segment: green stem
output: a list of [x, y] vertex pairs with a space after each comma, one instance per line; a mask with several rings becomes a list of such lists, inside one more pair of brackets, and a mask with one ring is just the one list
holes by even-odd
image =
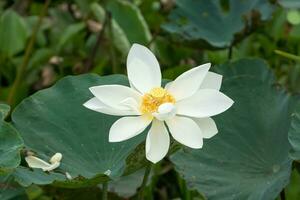
[[230, 46], [228, 49], [228, 60], [230, 61], [232, 58], [232, 54], [233, 46]]
[[94, 63], [95, 58], [98, 50], [101, 45], [102, 40], [104, 36], [106, 27], [109, 22], [110, 14], [111, 13], [106, 12], [106, 13], [103, 24], [102, 29], [98, 34], [96, 43], [95, 44], [90, 54], [89, 58], [86, 59], [84, 66], [85, 64], [84, 71], [85, 73], [91, 70]]
[[297, 61], [300, 61], [300, 56], [297, 56], [280, 50], [275, 50], [275, 53], [279, 55], [287, 58], [290, 59]]
[[7, 101], [12, 107], [15, 102], [15, 96], [18, 89], [20, 85], [21, 81], [24, 77], [30, 58], [36, 39], [37, 35], [38, 32], [42, 23], [44, 16], [45, 16], [48, 9], [49, 3], [50, 5], [51, 0], [46, 0], [42, 10], [39, 16], [39, 19], [36, 25], [33, 30], [33, 32], [31, 36], [28, 44], [26, 48], [24, 57], [20, 67], [18, 71], [15, 79], [7, 99]]
[[138, 200], [143, 200], [144, 198], [144, 194], [145, 188], [147, 184], [148, 180], [151, 170], [152, 164], [150, 163], [148, 163], [146, 167], [143, 179], [138, 195]]
[[107, 194], [108, 186], [108, 182], [104, 182], [102, 185], [102, 200], [107, 200]]
[[112, 23], [112, 18], [110, 13], [109, 18], [109, 24], [108, 28], [109, 34], [108, 33], [110, 41], [109, 47], [110, 45], [109, 51], [110, 49], [110, 54], [112, 65], [112, 72], [114, 73], [118, 73], [117, 63], [116, 58], [114, 47], [114, 39]]

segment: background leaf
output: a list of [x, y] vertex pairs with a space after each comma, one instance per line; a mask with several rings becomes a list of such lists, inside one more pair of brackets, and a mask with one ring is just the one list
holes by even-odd
[[279, 0], [279, 2], [278, 0], [279, 4], [283, 6], [283, 7], [290, 8], [295, 8], [293, 9], [298, 8], [300, 8], [300, 2], [297, 0]]
[[170, 13], [170, 23], [163, 25], [163, 28], [171, 33], [175, 33], [188, 40], [193, 40], [204, 39], [212, 45], [216, 47], [229, 47], [233, 42], [235, 34], [243, 30], [246, 26], [245, 19], [249, 20], [248, 24], [251, 24], [251, 11], [255, 10], [261, 13], [261, 20], [266, 20], [272, 14], [272, 7], [268, 0], [242, 0], [244, 1], [236, 0], [229, 0], [228, 5], [222, 6], [219, 0], [213, 0], [209, 1], [203, 0], [176, 0], [177, 8]]
[[[105, 33], [109, 34], [112, 39], [112, 41], [116, 47], [122, 54], [123, 58], [125, 58], [127, 54], [128, 53], [131, 45], [129, 41], [127, 36], [124, 31], [112, 16], [111, 23], [111, 33], [107, 32]], [[104, 8], [102, 7], [97, 3], [93, 3], [91, 6], [93, 13], [99, 22], [104, 23], [106, 13], [105, 12]]]
[[83, 23], [76, 23], [78, 24], [73, 24], [67, 27], [60, 39], [57, 47], [59, 51], [68, 41], [69, 41], [81, 31], [85, 28], [85, 24]]
[[[151, 35], [148, 26], [143, 17], [139, 9], [134, 5], [129, 2], [125, 1], [117, 0], [115, 1], [109, 1], [107, 7], [107, 8], [111, 13], [113, 18], [119, 25], [123, 30], [126, 33], [127, 37], [131, 44], [136, 43], [147, 45], [151, 38]], [[123, 17], [126, 16], [126, 18]]]
[[12, 56], [17, 53], [21, 51], [25, 48], [25, 45], [27, 37], [27, 32], [26, 25], [23, 18], [18, 15], [17, 13], [12, 10], [7, 10], [1, 15], [0, 22], [0, 52], [8, 56]]

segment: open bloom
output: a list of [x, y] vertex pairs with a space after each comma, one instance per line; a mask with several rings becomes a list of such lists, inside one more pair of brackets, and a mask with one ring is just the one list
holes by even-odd
[[234, 103], [231, 99], [219, 91], [222, 80], [222, 76], [213, 72], [209, 72], [210, 64], [205, 64], [194, 68], [182, 74], [163, 88], [160, 67], [157, 60], [151, 51], [142, 45], [134, 44], [130, 50], [127, 59], [127, 69], [130, 87], [119, 85], [106, 85], [96, 86], [89, 88], [95, 97], [86, 102], [84, 106], [95, 111], [111, 115], [124, 116], [115, 122], [112, 126], [109, 133], [109, 142], [120, 142], [131, 138], [141, 133], [151, 124], [146, 140], [146, 158], [154, 163], [160, 161], [168, 152], [170, 141], [168, 130], [176, 141], [189, 147], [197, 149], [202, 147], [203, 143], [203, 138], [209, 138], [215, 135], [218, 131], [214, 120], [210, 117], [221, 113], [228, 109]]
[[31, 155], [25, 157], [25, 159], [27, 163], [30, 168], [38, 168], [43, 170], [44, 171], [51, 171], [59, 167], [60, 166], [60, 162], [62, 158], [62, 154], [60, 153], [56, 153], [50, 158], [49, 163], [35, 156]]

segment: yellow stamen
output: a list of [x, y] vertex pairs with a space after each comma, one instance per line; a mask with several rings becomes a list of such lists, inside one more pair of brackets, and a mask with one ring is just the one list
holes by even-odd
[[154, 112], [157, 112], [158, 107], [162, 104], [165, 103], [175, 103], [175, 98], [164, 89], [160, 87], [158, 87], [150, 90], [150, 92], [145, 94], [142, 99], [142, 102], [140, 108], [142, 114], [150, 114]]

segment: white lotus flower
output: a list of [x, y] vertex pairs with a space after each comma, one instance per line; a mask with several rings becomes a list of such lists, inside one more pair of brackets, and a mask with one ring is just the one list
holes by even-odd
[[30, 168], [38, 168], [43, 170], [44, 171], [51, 171], [59, 167], [60, 166], [60, 162], [62, 158], [62, 154], [60, 153], [56, 153], [50, 158], [49, 163], [39, 158], [32, 155], [26, 156], [25, 159], [27, 163]]
[[163, 88], [161, 87], [162, 78], [159, 63], [151, 51], [142, 45], [134, 44], [130, 50], [127, 60], [127, 71], [131, 87], [127, 87], [122, 85], [106, 85], [96, 86], [89, 88], [92, 93], [95, 97], [86, 102], [84, 106], [92, 110], [110, 115], [125, 116], [116, 121], [112, 126], [109, 133], [109, 142], [120, 142], [131, 138], [141, 133], [152, 123], [146, 139], [146, 158], [154, 163], [160, 161], [168, 152], [170, 141], [168, 129], [175, 140], [186, 146], [197, 149], [202, 147], [203, 143], [203, 138], [210, 138], [215, 135], [218, 131], [214, 120], [209, 117], [222, 113], [234, 104], [231, 99], [219, 91], [222, 80], [222, 76], [218, 74], [208, 71], [211, 65], [209, 63], [194, 68], [182, 74]]

